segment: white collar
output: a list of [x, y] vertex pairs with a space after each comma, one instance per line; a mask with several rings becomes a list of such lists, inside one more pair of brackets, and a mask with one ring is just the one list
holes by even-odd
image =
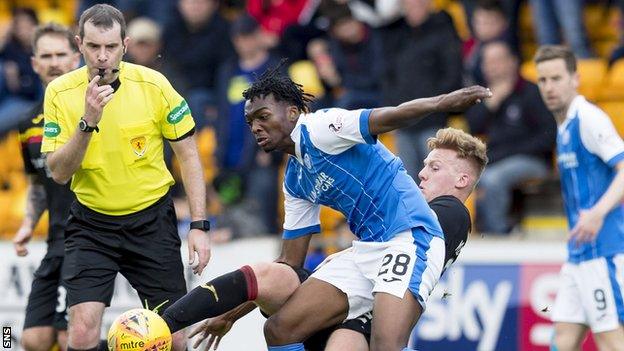
[[291, 131], [290, 136], [291, 138], [295, 144], [295, 156], [297, 160], [298, 160], [300, 164], [303, 164], [303, 159], [301, 153], [300, 138], [301, 140], [301, 126], [303, 118], [306, 116], [304, 113], [301, 113], [298, 118], [295, 126], [293, 130]]
[[586, 100], [584, 96], [580, 95], [576, 95], [573, 99], [570, 105], [566, 114], [566, 120], [568, 120], [574, 118], [577, 114], [578, 109], [579, 109], [581, 104], [582, 104], [587, 101]]

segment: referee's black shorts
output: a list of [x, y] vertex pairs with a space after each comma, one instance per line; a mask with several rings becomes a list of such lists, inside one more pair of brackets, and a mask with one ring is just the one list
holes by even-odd
[[65, 255], [63, 282], [67, 290], [68, 307], [84, 302], [101, 302], [109, 306], [113, 295], [115, 279], [119, 271], [137, 291], [144, 307], [146, 302], [150, 309], [162, 304], [161, 311], [187, 293], [180, 251], [181, 241], [178, 234], [176, 215], [171, 197], [168, 194], [151, 206], [136, 213], [120, 216], [110, 216], [96, 212], [75, 201], [72, 206], [66, 230]]
[[34, 327], [47, 326], [51, 326], [58, 330], [67, 330], [66, 300], [66, 293], [64, 287], [60, 284], [61, 280], [61, 269], [63, 262], [63, 257], [59, 256], [46, 254], [39, 267], [34, 274], [34, 278], [28, 300], [23, 328], [26, 329]]

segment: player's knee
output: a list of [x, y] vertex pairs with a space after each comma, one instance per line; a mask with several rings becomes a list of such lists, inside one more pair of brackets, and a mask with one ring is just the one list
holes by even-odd
[[265, 322], [264, 327], [264, 332], [266, 341], [270, 344], [276, 345], [289, 343], [291, 342], [302, 341], [297, 339], [294, 326], [291, 326], [278, 315], [273, 315]]
[[405, 342], [397, 338], [382, 336], [378, 336], [372, 335], [371, 340], [370, 351], [399, 351], [403, 350], [405, 346]]
[[267, 313], [271, 313], [278, 309], [294, 291], [300, 284], [299, 278], [293, 269], [288, 265], [277, 263], [259, 263], [251, 266], [257, 280], [258, 292], [256, 301]]
[[53, 334], [47, 333], [29, 333], [28, 331], [24, 331], [21, 338], [20, 343], [23, 349], [27, 351], [49, 351], [53, 347], [55, 339]]
[[249, 266], [252, 268], [258, 282], [272, 278], [271, 277], [271, 265], [273, 264], [269, 263], [261, 262], [262, 263], [257, 263]]
[[87, 349], [92, 347], [98, 343], [100, 332], [100, 322], [86, 316], [82, 316], [79, 314], [75, 313], [70, 315], [68, 330], [70, 343], [73, 348], [82, 349]]

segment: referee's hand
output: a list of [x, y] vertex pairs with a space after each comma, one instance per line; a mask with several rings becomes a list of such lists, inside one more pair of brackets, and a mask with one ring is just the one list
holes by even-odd
[[[211, 256], [210, 236], [203, 231], [198, 229], [190, 229], [188, 236], [188, 243], [189, 265], [191, 265], [194, 273], [200, 276], [209, 261]], [[198, 259], [199, 257], [197, 264], [195, 261], [195, 253], [197, 253]]]
[[94, 126], [98, 124], [101, 119], [104, 106], [113, 98], [114, 89], [109, 84], [100, 86], [98, 84], [100, 77], [98, 74], [88, 84], [85, 97], [85, 113], [84, 118], [90, 126]]

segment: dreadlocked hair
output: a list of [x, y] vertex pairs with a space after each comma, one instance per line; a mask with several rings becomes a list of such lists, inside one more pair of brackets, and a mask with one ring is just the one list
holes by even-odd
[[305, 92], [302, 85], [294, 82], [287, 76], [280, 73], [280, 70], [286, 61], [284, 58], [277, 66], [268, 69], [260, 75], [250, 87], [243, 92], [243, 97], [250, 101], [257, 97], [263, 98], [272, 94], [276, 101], [284, 101], [292, 104], [307, 114], [310, 110], [308, 104], [313, 100], [314, 96]]

